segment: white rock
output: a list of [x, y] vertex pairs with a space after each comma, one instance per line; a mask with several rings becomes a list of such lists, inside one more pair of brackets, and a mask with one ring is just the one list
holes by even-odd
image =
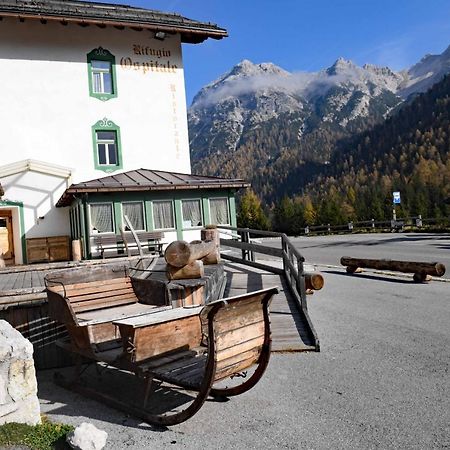
[[106, 444], [107, 436], [108, 436], [106, 432], [97, 428], [92, 424], [83, 422], [80, 426], [76, 427], [74, 431], [68, 434], [67, 439], [66, 439], [71, 448], [78, 450], [99, 450], [103, 448]]
[[33, 425], [37, 424], [41, 422], [39, 401], [37, 397], [37, 385], [33, 357], [33, 345], [25, 338], [6, 321], [0, 319], [0, 425], [6, 423], [15, 422]]

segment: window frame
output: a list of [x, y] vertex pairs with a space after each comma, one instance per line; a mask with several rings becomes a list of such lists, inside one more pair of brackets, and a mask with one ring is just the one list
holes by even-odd
[[[105, 202], [96, 202], [90, 203], [88, 204], [89, 208], [88, 207], [89, 219], [89, 232], [90, 236], [100, 234], [104, 235], [109, 234], [115, 234], [115, 228], [116, 230], [115, 221], [114, 203], [113, 202], [109, 202], [103, 201]], [[96, 206], [97, 205], [109, 205], [111, 208], [112, 227], [112, 231], [101, 232], [99, 231], [95, 233], [93, 233], [92, 222], [92, 217], [91, 210], [92, 206]]]
[[[200, 229], [204, 226], [205, 222], [205, 218], [203, 208], [203, 202], [201, 198], [197, 197], [195, 198], [189, 198], [181, 199], [181, 211], [182, 229], [185, 230]], [[201, 225], [200, 225], [185, 227], [184, 222], [185, 224], [185, 220], [183, 212], [183, 202], [185, 202], [186, 201], [198, 201], [200, 205]]]
[[[175, 207], [174, 202], [171, 198], [167, 200], [152, 200], [152, 204], [151, 208], [152, 208], [153, 229], [156, 230], [176, 230], [176, 226]], [[173, 226], [171, 227], [161, 228], [157, 228], [155, 224], [155, 217], [154, 204], [157, 203], [161, 203], [163, 202], [167, 203], [170, 202], [171, 204], [172, 216], [173, 222]]]
[[[229, 198], [227, 197], [213, 197], [208, 199], [209, 213], [210, 224], [221, 225], [231, 225], [231, 213], [230, 209]], [[213, 200], [225, 200], [227, 208], [228, 223], [214, 223], [212, 219], [211, 208], [211, 201], [215, 201]]]
[[[117, 97], [117, 83], [116, 68], [115, 56], [108, 50], [101, 47], [98, 47], [87, 54], [88, 79], [89, 91], [89, 95], [94, 98], [98, 99], [102, 101], [106, 101]], [[92, 61], [104, 61], [109, 62], [110, 66], [111, 85], [112, 93], [98, 93], [94, 91], [93, 75], [95, 71], [92, 66]]]
[[[105, 118], [93, 125], [91, 129], [92, 133], [93, 147], [94, 165], [96, 170], [100, 170], [106, 172], [113, 172], [122, 169], [123, 165], [121, 146], [120, 127], [110, 120]], [[101, 131], [110, 132], [115, 132], [116, 136], [116, 150], [117, 164], [100, 164], [99, 157], [99, 147], [98, 149], [99, 141], [97, 138], [97, 132], [103, 132]]]
[[[142, 218], [143, 228], [141, 229], [135, 229], [135, 231], [147, 231], [146, 224], [146, 217], [145, 206], [144, 201], [134, 200], [130, 200], [132, 201], [122, 201], [121, 204], [122, 212], [122, 216], [126, 215], [125, 214], [124, 208], [124, 204], [132, 204], [130, 203], [136, 204], [140, 204], [141, 206], [142, 214]], [[125, 231], [129, 231], [131, 230], [126, 230], [127, 225], [125, 221], [126, 220], [123, 220], [123, 224]]]

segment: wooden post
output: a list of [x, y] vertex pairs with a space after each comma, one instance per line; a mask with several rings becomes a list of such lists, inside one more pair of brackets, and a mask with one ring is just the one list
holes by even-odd
[[211, 242], [210, 241], [214, 242], [216, 247], [215, 251], [205, 256], [202, 260], [206, 265], [211, 264], [218, 264], [220, 261], [220, 236], [219, 231], [216, 226], [213, 228], [212, 227], [201, 230], [201, 241]]
[[79, 239], [72, 241], [72, 261], [81, 261], [82, 257], [81, 248], [81, 244]]
[[305, 280], [305, 285], [306, 289], [317, 290], [323, 289], [322, 288], [324, 284], [324, 280], [323, 275], [319, 272], [307, 272], [304, 274]]

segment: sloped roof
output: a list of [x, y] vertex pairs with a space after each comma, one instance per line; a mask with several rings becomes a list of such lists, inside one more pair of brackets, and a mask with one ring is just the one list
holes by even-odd
[[182, 42], [191, 43], [199, 43], [208, 38], [220, 39], [228, 35], [226, 30], [219, 27], [215, 24], [193, 20], [174, 13], [170, 13], [123, 5], [82, 1], [64, 0], [0, 0], [0, 17], [16, 17], [22, 20], [27, 18], [40, 20], [44, 22], [48, 20], [57, 20], [65, 24], [72, 22], [82, 25], [95, 24], [101, 26], [109, 25], [119, 27], [125, 27], [142, 28], [171, 33], [181, 33]]
[[128, 192], [145, 191], [162, 191], [196, 189], [223, 189], [232, 188], [237, 189], [251, 186], [250, 184], [241, 179], [229, 179], [217, 177], [194, 175], [144, 169], [139, 169], [76, 184], [72, 184], [64, 193], [55, 206], [61, 207], [70, 205], [73, 199], [76, 194], [87, 193]]

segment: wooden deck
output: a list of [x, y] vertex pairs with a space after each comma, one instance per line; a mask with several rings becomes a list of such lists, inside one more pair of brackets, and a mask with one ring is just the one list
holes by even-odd
[[241, 264], [225, 262], [225, 271], [227, 274], [227, 284], [225, 295], [230, 296], [242, 294], [246, 292], [257, 290], [273, 286], [277, 286], [280, 292], [273, 299], [270, 309], [270, 314], [272, 334], [272, 351], [281, 352], [314, 351], [315, 347], [305, 318], [303, 314], [297, 306], [295, 301], [289, 290], [287, 284], [282, 276]]
[[[65, 268], [73, 266], [66, 263], [58, 264], [50, 264], [10, 267], [0, 270], [0, 319], [5, 319], [23, 333], [34, 345], [35, 356], [42, 364], [38, 363], [36, 368], [55, 367], [68, 362], [67, 356], [62, 355], [60, 349], [55, 348], [54, 341], [66, 334], [64, 326], [59, 325], [49, 319], [47, 312], [47, 300], [43, 278], [46, 274], [59, 268]], [[288, 286], [280, 275], [236, 263], [225, 262], [224, 267], [228, 278], [224, 296], [232, 296], [273, 286], [277, 286], [281, 292], [272, 300], [271, 311], [272, 337], [272, 351], [314, 351], [315, 347], [308, 328], [306, 319], [290, 293]], [[108, 263], [117, 263], [118, 259], [107, 260]], [[101, 260], [94, 263], [100, 264]]]

